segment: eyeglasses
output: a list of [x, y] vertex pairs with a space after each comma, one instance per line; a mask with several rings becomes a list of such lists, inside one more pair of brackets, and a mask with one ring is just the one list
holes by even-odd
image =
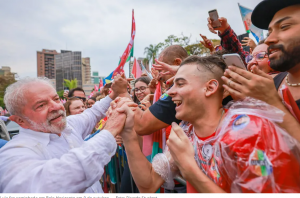
[[140, 88], [135, 88], [134, 90], [136, 94], [138, 91], [143, 92], [149, 87], [141, 86]]
[[258, 53], [254, 55], [249, 55], [245, 58], [245, 62], [248, 64], [254, 57], [256, 61], [261, 61], [268, 56], [267, 52], [261, 52], [259, 53]]
[[72, 98], [76, 98], [80, 99], [84, 102], [86, 102], [86, 98], [77, 96], [73, 96]]

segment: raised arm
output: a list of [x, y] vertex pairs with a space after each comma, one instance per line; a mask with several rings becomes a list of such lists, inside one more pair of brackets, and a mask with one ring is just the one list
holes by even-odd
[[247, 65], [245, 61], [246, 56], [250, 55], [249, 54], [249, 52], [244, 51], [244, 50], [241, 43], [239, 41], [236, 34], [235, 33], [231, 28], [226, 18], [222, 17], [218, 19], [220, 20], [221, 26], [221, 27], [215, 29], [212, 27], [210, 18], [208, 18], [208, 27], [211, 32], [216, 34], [217, 32], [221, 40], [221, 44], [224, 49], [233, 53], [238, 53], [241, 57], [245, 65]]
[[160, 186], [164, 183], [164, 180], [156, 173], [152, 167], [152, 165], [146, 158], [143, 154], [140, 147], [138, 137], [134, 130], [134, 113], [130, 111], [128, 106], [125, 104], [119, 109], [123, 109], [123, 111], [128, 111], [125, 126], [121, 134], [126, 151], [127, 156], [130, 170], [133, 177], [138, 188], [141, 193], [155, 193]]

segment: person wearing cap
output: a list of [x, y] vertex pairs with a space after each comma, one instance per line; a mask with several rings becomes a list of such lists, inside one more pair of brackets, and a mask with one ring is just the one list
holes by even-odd
[[288, 132], [293, 137], [300, 143], [300, 124], [286, 108], [283, 104], [280, 96], [280, 89], [287, 86], [300, 110], [300, 37], [299, 33], [300, 29], [300, 0], [264, 0], [256, 6], [252, 14], [252, 21], [255, 26], [262, 29], [268, 30], [268, 38], [264, 41], [268, 46], [268, 54], [270, 61], [270, 67], [275, 70], [282, 72], [275, 77], [273, 82], [272, 77], [260, 71], [256, 66], [252, 67], [253, 73], [242, 70], [236, 67], [229, 66], [229, 69], [225, 71], [224, 76], [222, 77], [225, 83], [224, 87], [230, 94], [242, 99], [249, 96], [266, 102], [269, 104], [274, 106], [285, 112], [283, 123], [277, 123]]

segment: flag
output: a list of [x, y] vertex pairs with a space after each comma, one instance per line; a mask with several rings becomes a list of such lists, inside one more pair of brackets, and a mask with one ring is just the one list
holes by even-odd
[[[131, 35], [131, 37], [134, 31], [135, 31], [134, 16], [134, 10], [132, 10], [132, 22]], [[133, 57], [134, 49], [134, 44], [133, 44], [131, 49], [130, 52], [130, 53], [126, 61], [126, 62], [130, 61], [131, 57]]]
[[118, 74], [122, 72], [124, 72], [124, 64], [125, 64], [130, 53], [133, 46], [133, 44], [135, 36], [136, 29], [135, 26], [135, 20], [133, 15], [132, 18], [132, 33], [130, 41], [125, 50], [122, 56], [121, 55], [121, 59], [120, 62], [118, 66], [114, 71], [112, 77], [113, 78]]
[[142, 73], [142, 71], [140, 67], [138, 62], [137, 61], [135, 57], [134, 59], [133, 68], [132, 69], [132, 73], [135, 78], [136, 79], [140, 77], [141, 77]]
[[[143, 152], [146, 157], [150, 162], [151, 163], [155, 155], [163, 152], [165, 141], [166, 143], [166, 138], [165, 129], [161, 129], [151, 134], [143, 136]], [[153, 103], [154, 103], [160, 99], [161, 97], [164, 98], [166, 94], [162, 95], [160, 80], [158, 83], [156, 87], [156, 90], [154, 94]], [[165, 190], [161, 188], [160, 187], [156, 193], [163, 193], [164, 191]]]
[[113, 74], [114, 71], [110, 73], [110, 75], [103, 79], [103, 85], [104, 87], [106, 83], [107, 84], [111, 82]]
[[147, 76], [152, 80], [153, 78], [150, 72], [148, 72], [148, 71], [143, 64], [141, 60], [141, 66], [142, 72], [146, 72]]
[[283, 102], [286, 107], [290, 112], [298, 121], [300, 124], [300, 111], [289, 89], [284, 84], [280, 90], [280, 91], [282, 98]]
[[99, 92], [100, 90], [101, 89], [103, 88], [103, 82], [101, 78], [99, 84]]
[[87, 97], [90, 98], [93, 96], [94, 92], [93, 90], [89, 96]]
[[239, 4], [238, 4], [240, 11], [241, 15], [245, 28], [247, 32], [251, 32], [253, 36], [256, 40], [258, 42], [263, 39], [264, 39], [263, 32], [263, 30], [258, 28], [252, 24], [251, 17], [253, 10], [245, 7]]
[[[162, 130], [160, 130], [148, 135], [143, 136], [143, 152], [147, 159], [148, 159], [151, 163], [153, 158], [157, 153], [161, 153], [162, 151]], [[154, 103], [159, 100], [159, 99], [161, 95], [161, 85], [159, 81], [158, 82], [154, 96], [153, 103]]]
[[94, 91], [97, 92], [98, 90], [98, 88], [95, 84], [94, 86]]
[[130, 61], [130, 60], [133, 56], [134, 48], [134, 44], [133, 44], [131, 49], [130, 52], [130, 53], [126, 61], [126, 62]]

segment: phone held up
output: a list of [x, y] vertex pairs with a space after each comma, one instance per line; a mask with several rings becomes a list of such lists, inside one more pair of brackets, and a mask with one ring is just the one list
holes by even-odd
[[231, 54], [224, 54], [222, 57], [222, 58], [228, 67], [229, 66], [235, 66], [240, 68], [246, 70], [246, 68], [239, 54], [235, 53]]
[[211, 18], [213, 28], [216, 28], [221, 27], [221, 24], [219, 20], [218, 21], [219, 17], [218, 13], [216, 9], [212, 10], [211, 10], [207, 13], [209, 13], [210, 20]]

